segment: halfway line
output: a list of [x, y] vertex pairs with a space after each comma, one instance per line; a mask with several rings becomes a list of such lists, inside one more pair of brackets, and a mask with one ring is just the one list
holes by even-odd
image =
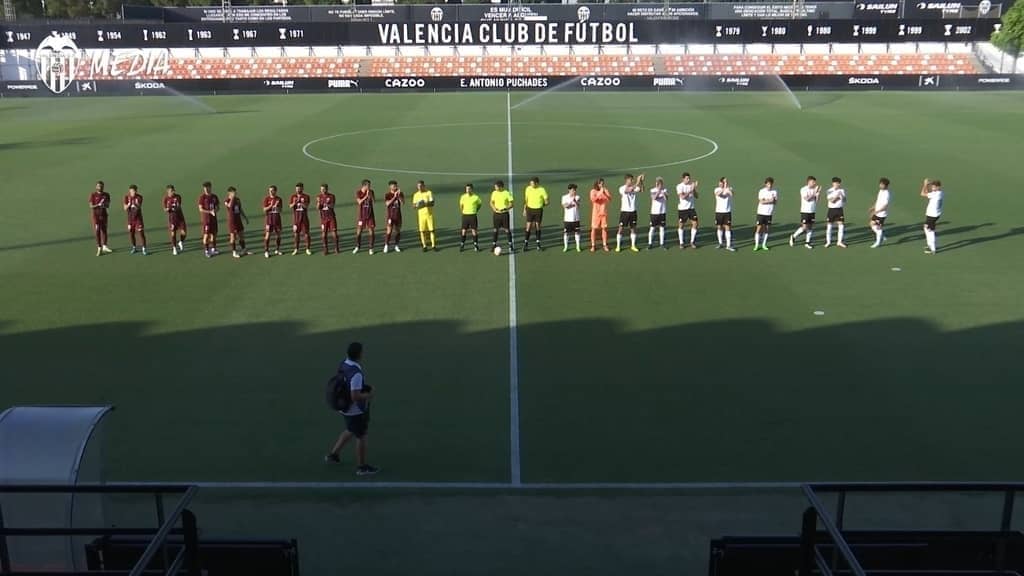
[[[509, 254], [509, 326], [510, 348], [510, 462], [511, 484], [517, 486], [521, 484], [521, 469], [519, 415], [518, 362], [516, 273], [515, 251], [511, 250]], [[506, 91], [507, 158], [507, 168], [508, 176], [507, 189], [513, 192], [513, 167], [511, 105], [510, 91]], [[514, 229], [514, 207], [510, 212], [510, 235]]]

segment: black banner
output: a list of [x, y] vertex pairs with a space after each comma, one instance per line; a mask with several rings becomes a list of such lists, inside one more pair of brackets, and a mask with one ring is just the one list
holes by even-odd
[[[557, 86], [561, 90], [595, 91], [776, 91], [781, 89], [778, 77], [741, 75], [719, 76], [594, 76], [570, 78], [549, 76], [433, 77], [231, 79], [146, 81], [142, 80], [97, 80], [77, 81], [60, 96], [138, 95], [251, 93], [404, 92], [491, 91], [521, 91], [542, 90]], [[1024, 75], [903, 75], [783, 76], [782, 81], [792, 91], [845, 90], [965, 90], [1024, 89]], [[41, 82], [21, 81], [0, 82], [0, 97], [55, 96]]]
[[289, 24], [113, 24], [109, 26], [72, 25], [30, 26], [0, 24], [0, 49], [36, 50], [43, 40], [52, 35], [67, 35], [78, 48], [112, 48], [185, 47], [386, 45], [399, 46], [424, 45], [539, 45], [609, 44], [822, 42], [987, 41], [1000, 25], [998, 21], [972, 19], [950, 20], [906, 20], [882, 19], [871, 21], [840, 20], [714, 21], [682, 20], [647, 20], [567, 22], [557, 21], [535, 22], [400, 22], [396, 21]]
[[246, 24], [269, 23], [361, 22], [399, 21], [408, 22], [572, 22], [633, 20], [738, 19], [767, 20], [816, 19], [830, 20], [899, 17], [928, 19], [957, 18], [997, 18], [1013, 4], [1013, 0], [920, 1], [916, 0], [864, 1], [784, 2], [747, 2], [600, 4], [475, 4], [397, 5], [280, 6], [272, 5], [217, 7], [178, 7], [124, 6], [124, 18], [128, 20], [154, 20], [169, 23], [225, 23]]
[[731, 20], [735, 19], [776, 21], [781, 20], [820, 19], [850, 19], [854, 17], [854, 4], [847, 2], [798, 3], [772, 3], [766, 2], [738, 3], [717, 3], [711, 4], [710, 18], [718, 20]]

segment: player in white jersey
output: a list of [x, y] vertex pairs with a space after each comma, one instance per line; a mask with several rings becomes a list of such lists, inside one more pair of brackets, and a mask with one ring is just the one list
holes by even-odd
[[727, 178], [721, 177], [714, 191], [715, 199], [715, 220], [719, 250], [724, 247], [728, 251], [735, 251], [732, 245], [732, 234], [731, 230], [732, 220], [732, 209], [733, 189], [729, 184]]
[[845, 216], [844, 211], [846, 199], [846, 193], [842, 186], [842, 180], [838, 177], [833, 177], [831, 187], [826, 193], [827, 207], [826, 248], [831, 246], [833, 225], [837, 225], [837, 241], [836, 246], [843, 248], [847, 247], [844, 241], [844, 230], [845, 226], [844, 221]]
[[924, 230], [927, 246], [924, 254], [934, 255], [937, 251], [937, 246], [936, 229], [938, 221], [942, 214], [943, 208], [944, 194], [940, 180], [933, 180], [925, 179], [922, 186], [920, 193], [922, 197], [927, 199], [927, 204], [925, 214]]
[[648, 250], [652, 249], [655, 230], [658, 229], [660, 246], [667, 249], [665, 243], [666, 211], [668, 190], [665, 186], [663, 178], [657, 176], [654, 187], [650, 189], [651, 200], [650, 221], [650, 226], [648, 236]]
[[870, 222], [871, 229], [875, 234], [875, 241], [870, 248], [876, 248], [880, 246], [884, 239], [884, 226], [891, 198], [890, 180], [884, 177], [879, 179], [879, 190], [877, 194], [875, 202], [869, 210]]
[[581, 252], [580, 241], [580, 198], [577, 193], [578, 189], [577, 184], [573, 183], [568, 185], [567, 193], [562, 196], [561, 202], [564, 212], [563, 222], [564, 226], [563, 233], [563, 252], [569, 252], [569, 240], [570, 234], [574, 235], [576, 252]]
[[794, 233], [789, 236], [789, 246], [794, 246], [797, 238], [801, 233], [805, 233], [805, 246], [808, 250], [812, 248], [811, 240], [816, 213], [817, 202], [820, 195], [820, 186], [814, 176], [808, 176], [805, 186], [800, 189], [800, 225]]
[[763, 188], [759, 190], [757, 197], [757, 203], [754, 251], [763, 250], [768, 252], [767, 242], [770, 228], [775, 207], [779, 198], [779, 194], [774, 185], [774, 180], [771, 176], [765, 179]]
[[634, 182], [633, 174], [626, 174], [625, 179], [625, 184], [619, 188], [621, 202], [620, 211], [620, 220], [616, 237], [616, 252], [620, 252], [623, 229], [628, 227], [630, 231], [631, 251], [638, 252], [636, 245], [636, 234], [637, 216], [636, 205], [637, 195], [643, 190], [644, 174], [640, 174]]
[[678, 237], [680, 249], [685, 248], [684, 237], [684, 225], [690, 222], [690, 248], [697, 248], [695, 241], [699, 225], [695, 202], [698, 197], [698, 190], [699, 182], [691, 179], [691, 175], [685, 171], [676, 187], [678, 199]]

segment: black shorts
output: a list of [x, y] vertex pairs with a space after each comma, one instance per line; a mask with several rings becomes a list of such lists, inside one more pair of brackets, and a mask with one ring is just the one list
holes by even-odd
[[564, 232], [569, 233], [576, 233], [580, 231], [580, 221], [573, 221], [571, 222], [563, 222], [563, 226]]
[[506, 229], [506, 230], [510, 228], [510, 215], [507, 211], [503, 213], [497, 213], [493, 214], [492, 222], [494, 229]]
[[715, 213], [715, 224], [718, 226], [731, 226], [732, 222], [732, 215], [730, 211], [725, 213]]
[[924, 225], [926, 229], [933, 231], [936, 229], [937, 223], [939, 221], [939, 217], [926, 216]]
[[531, 208], [526, 208], [526, 217], [527, 223], [532, 223], [541, 224], [543, 215], [543, 208], [537, 208], [535, 209]]
[[827, 214], [827, 222], [832, 223], [839, 222], [843, 222], [845, 217], [843, 208], [829, 208]]
[[620, 212], [619, 225], [621, 227], [628, 227], [635, 228], [637, 224], [637, 213], [634, 211], [630, 212]]
[[361, 414], [352, 416], [344, 415], [346, 423], [346, 429], [357, 438], [364, 438], [368, 431], [369, 421], [370, 416], [368, 411], [365, 411]]
[[697, 222], [698, 218], [696, 209], [682, 209], [677, 211], [678, 221], [680, 224], [685, 223], [692, 220], [692, 221]]
[[886, 218], [885, 216], [880, 217], [876, 215], [872, 215], [871, 217], [871, 221], [878, 224], [880, 226], [884, 226]]
[[813, 225], [815, 221], [816, 213], [800, 213], [800, 220], [801, 224], [808, 225]]
[[478, 219], [477, 215], [473, 214], [471, 215], [463, 214], [461, 220], [461, 230], [478, 230]]
[[666, 214], [651, 214], [650, 219], [650, 227], [666, 227]]
[[764, 226], [771, 225], [772, 221], [772, 215], [766, 215], [756, 214], [756, 224]]

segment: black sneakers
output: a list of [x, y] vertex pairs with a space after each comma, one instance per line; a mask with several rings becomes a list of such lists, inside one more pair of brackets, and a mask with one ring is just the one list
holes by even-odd
[[328, 453], [324, 458], [324, 462], [329, 464], [340, 463], [340, 456], [336, 454], [332, 454]]
[[376, 474], [379, 472], [379, 468], [369, 465], [364, 465], [357, 468], [356, 473], [357, 476], [371, 476]]

